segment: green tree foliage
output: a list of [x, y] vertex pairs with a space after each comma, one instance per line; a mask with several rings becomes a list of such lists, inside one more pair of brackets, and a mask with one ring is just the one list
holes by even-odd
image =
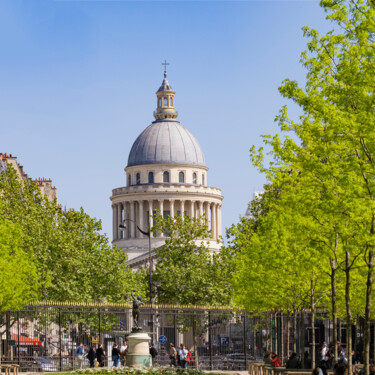
[[22, 232], [20, 226], [4, 218], [1, 212], [0, 214], [0, 305], [0, 311], [19, 308], [34, 299], [38, 291], [38, 280], [36, 267], [33, 261], [33, 253], [26, 254], [22, 246]]
[[[308, 50], [302, 53], [302, 63], [307, 70], [306, 83], [302, 89], [295, 81], [285, 80], [279, 90], [284, 97], [293, 101], [303, 110], [297, 122], [288, 117], [287, 107], [283, 107], [277, 119], [284, 137], [266, 136], [265, 141], [271, 150], [272, 163], [264, 167], [262, 149], [257, 152], [252, 148], [253, 163], [265, 173], [272, 188], [280, 193], [278, 199], [271, 203], [268, 211], [263, 214], [270, 223], [267, 229], [267, 235], [282, 223], [284, 227], [274, 235], [282, 233], [292, 241], [284, 242], [274, 254], [274, 258], [289, 259], [288, 249], [294, 248], [308, 262], [308, 256], [302, 255], [304, 251], [311, 256], [309, 270], [316, 265], [313, 273], [317, 275], [317, 281], [329, 286], [324, 275], [327, 271], [330, 276], [332, 291], [336, 290], [345, 297], [332, 302], [332, 314], [338, 302], [338, 313], [345, 317], [347, 326], [353, 323], [353, 315], [365, 316], [365, 373], [368, 374], [369, 334], [374, 261], [375, 225], [375, 170], [374, 166], [375, 154], [375, 101], [373, 84], [375, 68], [375, 10], [373, 2], [362, 0], [322, 0], [321, 5], [327, 13], [327, 19], [333, 22], [334, 29], [321, 37], [316, 30], [305, 27], [304, 34], [309, 39]], [[261, 222], [255, 234], [261, 233], [260, 246], [267, 247], [269, 239], [261, 231], [265, 224]], [[347, 338], [347, 353], [351, 352], [351, 334]], [[276, 212], [275, 221], [269, 211]], [[232, 231], [236, 239], [239, 235]], [[286, 267], [282, 260], [282, 270]], [[241, 254], [246, 251], [241, 247]]]
[[209, 249], [209, 244], [207, 240], [211, 235], [205, 218], [198, 219], [187, 216], [179, 216], [164, 218], [159, 213], [155, 218], [155, 223], [153, 230], [166, 233], [165, 245], [156, 249], [157, 259], [158, 259], [152, 279], [163, 287], [159, 292], [159, 302], [174, 304], [207, 305], [219, 306], [229, 304], [231, 299], [230, 292], [230, 269], [229, 264], [230, 256], [226, 250], [213, 254]]
[[34, 299], [56, 301], [85, 302], [116, 302], [125, 301], [134, 287], [141, 289], [141, 283], [138, 276], [132, 273], [126, 263], [126, 254], [120, 249], [110, 246], [107, 236], [100, 233], [101, 223], [84, 212], [82, 208], [78, 211], [72, 210], [65, 211], [54, 202], [49, 201], [32, 182], [26, 183], [18, 178], [14, 169], [9, 166], [6, 171], [1, 172], [0, 185], [0, 194], [3, 207], [4, 219], [10, 221], [20, 229], [20, 246], [26, 257], [33, 263], [38, 275], [37, 293]]

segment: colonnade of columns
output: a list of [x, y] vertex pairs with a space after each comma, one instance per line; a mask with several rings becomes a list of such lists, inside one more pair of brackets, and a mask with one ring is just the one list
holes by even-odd
[[[216, 202], [188, 200], [163, 199], [159, 200], [130, 200], [112, 204], [113, 216], [113, 240], [137, 238], [142, 238], [146, 237], [141, 232], [136, 229], [136, 225], [145, 232], [148, 228], [150, 215], [154, 210], [158, 210], [165, 215], [173, 216], [184, 213], [189, 216], [198, 218], [204, 215], [208, 219], [209, 227], [212, 232], [212, 238], [216, 240], [222, 234], [221, 229], [221, 204]], [[119, 229], [121, 223], [125, 223], [126, 229]], [[158, 236], [163, 238], [163, 233], [159, 233]]]

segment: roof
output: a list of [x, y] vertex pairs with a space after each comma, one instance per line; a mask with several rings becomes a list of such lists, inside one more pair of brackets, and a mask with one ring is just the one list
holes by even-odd
[[205, 166], [205, 161], [203, 152], [196, 138], [183, 126], [177, 120], [168, 119], [163, 120], [158, 120], [154, 122], [143, 131], [137, 138], [132, 147], [129, 155], [127, 167], [139, 165], [156, 164], [179, 164]]

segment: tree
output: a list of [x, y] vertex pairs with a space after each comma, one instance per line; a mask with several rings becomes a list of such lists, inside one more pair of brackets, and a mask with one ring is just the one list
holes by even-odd
[[100, 233], [101, 229], [101, 222], [85, 213], [82, 208], [78, 211], [72, 210], [64, 211], [55, 201], [51, 202], [41, 194], [37, 186], [31, 182], [26, 182], [18, 178], [14, 169], [8, 166], [7, 170], [1, 173], [0, 184], [0, 194], [3, 207], [3, 214], [5, 219], [10, 221], [20, 228], [21, 244], [22, 250], [32, 261], [37, 270], [38, 278], [38, 288], [37, 299], [53, 301], [88, 302], [114, 302], [125, 301], [134, 287], [142, 290], [140, 277], [132, 272], [126, 264], [126, 254], [120, 249], [110, 246], [107, 236]]
[[35, 299], [38, 291], [38, 278], [37, 271], [32, 253], [26, 254], [22, 247], [22, 232], [20, 227], [8, 220], [4, 219], [2, 213], [0, 213], [0, 310], [3, 311], [10, 309], [17, 309]]
[[192, 218], [188, 216], [177, 216], [166, 219], [157, 213], [153, 230], [166, 233], [165, 245], [156, 249], [157, 261], [153, 275], [153, 280], [162, 286], [159, 295], [159, 302], [165, 303], [220, 306], [228, 304], [231, 302], [229, 279], [230, 270], [229, 266], [230, 256], [226, 250], [217, 253], [211, 253], [208, 240], [211, 236], [206, 218]]
[[[305, 35], [309, 38], [308, 51], [302, 53], [302, 62], [307, 71], [305, 88], [301, 88], [296, 81], [285, 80], [279, 90], [284, 97], [293, 100], [302, 110], [302, 114], [296, 122], [288, 117], [287, 106], [282, 109], [277, 119], [284, 136], [265, 136], [265, 143], [270, 146], [273, 159], [269, 166], [263, 166], [262, 149], [257, 153], [252, 150], [253, 162], [266, 174], [270, 184], [282, 191], [281, 198], [277, 203], [278, 208], [289, 212], [288, 224], [291, 217], [299, 215], [310, 236], [301, 237], [324, 250], [323, 257], [330, 262], [332, 292], [335, 287], [335, 280], [340, 282], [339, 287], [344, 288], [345, 303], [339, 307], [339, 311], [345, 310], [347, 330], [347, 353], [351, 354], [351, 327], [354, 313], [365, 317], [365, 375], [369, 370], [369, 344], [371, 301], [373, 290], [375, 202], [374, 198], [375, 180], [374, 170], [375, 150], [375, 121], [374, 114], [375, 104], [373, 80], [375, 68], [375, 12], [374, 3], [360, 0], [322, 0], [321, 5], [336, 28], [321, 37], [316, 30], [304, 28]], [[338, 270], [344, 277], [344, 282], [335, 278]], [[332, 313], [336, 309], [332, 301]], [[348, 372], [352, 371], [350, 360]]]

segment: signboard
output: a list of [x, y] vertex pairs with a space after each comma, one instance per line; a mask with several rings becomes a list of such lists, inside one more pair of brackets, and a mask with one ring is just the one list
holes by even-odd
[[8, 339], [10, 340], [8, 340], [8, 345], [11, 346], [15, 346], [15, 340]]
[[63, 338], [65, 339], [69, 339], [69, 335], [68, 334], [64, 334]]
[[224, 336], [220, 337], [220, 345], [225, 347], [229, 347], [229, 336]]
[[166, 336], [160, 335], [162, 336], [159, 336], [158, 340], [160, 344], [164, 344], [168, 341], [167, 340]]
[[93, 344], [99, 344], [99, 337], [92, 337], [92, 340], [91, 340]]

